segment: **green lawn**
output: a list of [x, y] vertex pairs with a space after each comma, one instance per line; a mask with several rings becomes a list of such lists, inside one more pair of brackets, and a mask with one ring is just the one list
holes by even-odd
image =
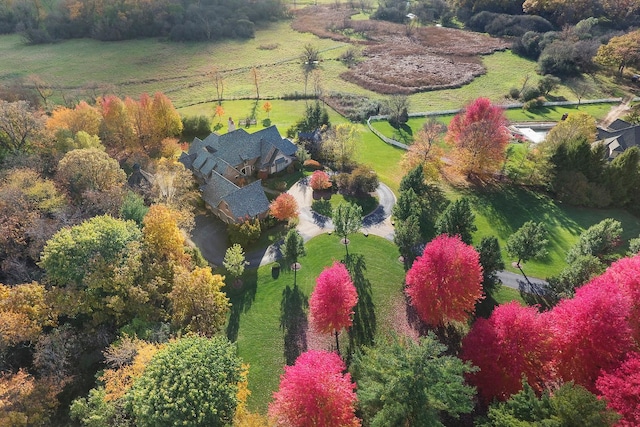
[[[249, 399], [250, 410], [264, 413], [271, 398], [272, 392], [277, 389], [282, 368], [285, 364], [283, 332], [280, 328], [281, 305], [285, 288], [293, 286], [293, 273], [282, 271], [278, 275], [272, 274], [272, 264], [245, 272], [243, 277], [244, 283], [240, 290], [229, 286], [225, 289], [233, 304], [227, 334], [237, 339], [238, 351], [245, 362], [250, 364], [249, 387], [252, 393]], [[349, 254], [363, 257], [365, 264], [364, 277], [370, 284], [369, 292], [371, 304], [375, 311], [375, 318], [371, 323], [376, 325], [376, 334], [384, 334], [393, 331], [399, 307], [403, 307], [402, 285], [405, 272], [402, 265], [398, 260], [399, 253], [395, 245], [385, 239], [371, 235], [354, 234], [350, 237]], [[315, 279], [324, 268], [331, 265], [335, 260], [344, 260], [345, 250], [337, 235], [322, 234], [306, 243], [307, 256], [300, 259], [302, 268], [297, 274], [297, 283], [304, 297], [308, 298], [315, 285]], [[503, 286], [494, 298], [501, 303], [513, 300], [522, 301], [517, 291]], [[341, 346], [344, 350], [347, 344], [346, 333], [342, 333]]]
[[[238, 290], [230, 286], [226, 290], [233, 304], [228, 334], [233, 338], [237, 336], [238, 351], [244, 361], [250, 363], [249, 386], [252, 392], [249, 403], [252, 410], [264, 412], [273, 392], [277, 388], [284, 361], [283, 335], [279, 325], [280, 311], [283, 290], [289, 285], [293, 286], [293, 273], [282, 271], [276, 279], [272, 275], [271, 266], [265, 266], [255, 270], [247, 271], [244, 276], [244, 284], [242, 289]], [[349, 249], [351, 254], [363, 255], [366, 264], [365, 277], [370, 281], [372, 302], [375, 309], [377, 334], [389, 330], [394, 310], [392, 303], [402, 299], [402, 286], [404, 271], [402, 264], [397, 261], [399, 254], [396, 247], [389, 241], [372, 235], [365, 237], [361, 234], [351, 235]], [[324, 267], [344, 258], [345, 251], [338, 236], [323, 234], [311, 240], [306, 244], [307, 256], [301, 259], [302, 268], [297, 274], [298, 285], [304, 295], [309, 296], [315, 284], [315, 279]]]
[[362, 124], [362, 128], [361, 137], [358, 143], [355, 156], [358, 162], [372, 167], [378, 175], [380, 180], [387, 185], [396, 193], [398, 189], [401, 179], [404, 174], [399, 165], [401, 158], [405, 151], [399, 148], [394, 147], [385, 143]]
[[507, 238], [525, 222], [531, 220], [544, 223], [549, 232], [548, 257], [538, 261], [530, 261], [523, 264], [524, 272], [534, 277], [545, 278], [556, 274], [566, 266], [565, 259], [567, 251], [576, 241], [582, 231], [606, 218], [614, 218], [621, 222], [624, 230], [623, 237], [626, 246], [628, 239], [640, 236], [640, 219], [623, 210], [617, 209], [593, 209], [573, 207], [558, 203], [544, 195], [517, 187], [504, 185], [490, 190], [481, 190], [477, 189], [451, 192], [450, 197], [458, 197], [462, 195], [469, 197], [476, 216], [476, 225], [479, 229], [474, 235], [474, 240], [477, 244], [483, 236], [495, 235], [500, 241], [503, 258], [509, 270], [516, 272], [519, 271], [510, 265], [512, 261], [504, 249]]
[[[511, 109], [505, 110], [505, 114], [508, 120], [512, 122], [531, 121], [559, 121], [565, 113], [585, 112], [597, 119], [595, 120], [603, 119], [615, 104], [605, 103], [598, 104], [588, 104], [577, 106], [563, 106], [543, 107], [528, 111], [520, 109]], [[399, 129], [392, 127], [386, 120], [374, 121], [371, 122], [372, 126], [384, 135], [388, 137], [404, 143], [410, 144], [413, 140], [414, 135], [420, 130], [428, 118], [424, 117], [413, 117], [408, 120], [405, 126]], [[438, 121], [448, 125], [455, 115], [444, 115], [433, 117]]]
[[342, 203], [354, 203], [362, 208], [363, 217], [372, 212], [378, 205], [378, 199], [374, 196], [369, 195], [359, 196], [358, 197], [336, 193], [327, 193], [328, 200], [325, 196], [316, 200], [312, 203], [312, 209], [318, 213], [332, 218], [332, 210]]
[[[204, 103], [177, 109], [182, 116], [196, 116], [203, 115], [212, 118], [212, 124], [220, 123], [224, 126], [217, 132], [222, 133], [227, 132], [227, 125], [229, 117], [233, 118], [235, 123], [255, 113], [257, 124], [244, 129], [252, 133], [264, 127], [263, 120], [267, 119], [267, 113], [263, 110], [264, 100], [257, 101], [253, 100], [237, 100], [233, 101], [225, 101], [221, 104], [224, 110], [224, 115], [220, 118], [214, 117], [214, 113], [217, 103], [213, 102]], [[304, 116], [308, 103], [315, 101], [291, 100], [269, 100], [272, 105], [272, 109], [269, 114], [270, 124], [276, 126], [281, 134], [285, 134], [288, 129], [300, 120]], [[331, 123], [335, 124], [347, 122], [347, 120], [328, 106], [327, 109]]]

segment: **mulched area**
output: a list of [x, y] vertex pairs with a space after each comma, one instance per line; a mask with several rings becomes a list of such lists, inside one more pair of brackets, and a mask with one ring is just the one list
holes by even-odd
[[473, 32], [435, 26], [418, 28], [409, 31], [405, 25], [376, 20], [352, 20], [351, 16], [358, 11], [325, 6], [315, 6], [296, 11], [292, 27], [299, 32], [310, 32], [320, 37], [346, 42], [362, 47], [363, 61], [340, 75], [344, 79], [381, 94], [409, 94], [424, 91], [459, 87], [470, 82], [476, 77], [486, 72], [479, 56], [508, 48], [510, 43], [504, 40]]

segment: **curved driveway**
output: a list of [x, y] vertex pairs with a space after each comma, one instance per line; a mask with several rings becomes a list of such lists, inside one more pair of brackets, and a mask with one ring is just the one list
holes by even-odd
[[[313, 200], [313, 191], [309, 185], [308, 178], [304, 178], [291, 187], [288, 191], [296, 200], [299, 208], [299, 224], [297, 228], [299, 232], [306, 241], [320, 234], [333, 230], [334, 226], [330, 218], [324, 216], [312, 211], [311, 207]], [[392, 241], [394, 229], [390, 219], [392, 209], [396, 201], [395, 194], [384, 184], [381, 183], [376, 191], [379, 201], [379, 205], [374, 211], [363, 218], [363, 232], [380, 236]]]
[[[309, 178], [303, 178], [289, 189], [288, 193], [294, 196], [298, 204], [299, 210], [299, 223], [297, 227], [305, 242], [316, 236], [333, 230], [334, 226], [330, 219], [311, 210], [311, 205], [313, 201], [313, 191], [309, 185]], [[219, 248], [226, 248], [226, 225], [220, 221], [216, 221], [203, 217], [196, 217], [196, 231], [192, 239], [201, 250], [205, 259], [220, 266], [225, 252]], [[390, 219], [393, 206], [396, 202], [396, 198], [390, 188], [381, 182], [376, 192], [379, 200], [379, 205], [374, 211], [363, 218], [362, 232], [376, 235], [393, 241], [394, 229]], [[546, 284], [545, 280], [529, 277], [532, 287], [527, 284], [522, 275], [502, 270], [498, 275], [504, 286], [535, 293], [541, 292]], [[247, 260], [253, 268], [273, 262], [281, 256], [278, 242], [260, 251], [247, 254]]]

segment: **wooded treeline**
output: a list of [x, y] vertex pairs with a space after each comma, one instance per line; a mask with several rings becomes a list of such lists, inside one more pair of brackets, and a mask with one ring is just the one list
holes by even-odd
[[0, 2], [0, 33], [22, 33], [29, 43], [46, 43], [64, 39], [89, 37], [105, 41], [123, 40], [144, 37], [167, 37], [176, 41], [192, 41], [215, 40], [226, 38], [250, 38], [254, 36], [254, 28], [256, 24], [285, 18], [285, 8], [281, 0], [125, 0], [18, 0]]

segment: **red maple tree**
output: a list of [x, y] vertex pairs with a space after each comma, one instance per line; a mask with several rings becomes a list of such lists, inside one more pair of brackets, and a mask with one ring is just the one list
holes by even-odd
[[360, 421], [355, 415], [355, 405], [357, 397], [354, 391], [356, 386], [351, 380], [350, 373], [342, 374], [346, 369], [345, 364], [337, 354], [323, 351], [309, 351], [300, 355], [293, 366], [285, 366], [285, 373], [281, 376], [279, 390], [273, 394], [273, 401], [269, 406], [269, 416], [274, 421], [276, 426], [297, 427], [313, 427], [320, 426], [353, 427], [360, 426]]
[[624, 417], [618, 422], [617, 426], [622, 427], [635, 427], [640, 425], [640, 353], [634, 352], [629, 354], [627, 358], [622, 365], [613, 371], [601, 375], [596, 382], [596, 386], [599, 391], [606, 400], [608, 408], [614, 410]]
[[482, 286], [482, 268], [479, 262], [479, 255], [472, 246], [465, 244], [456, 236], [440, 235], [426, 245], [422, 256], [418, 257], [406, 275], [406, 292], [410, 299], [410, 303], [416, 310], [422, 321], [434, 326], [447, 324], [452, 321], [466, 321], [469, 314], [473, 312], [477, 301], [483, 297]]
[[468, 175], [490, 175], [500, 170], [505, 159], [507, 146], [511, 137], [506, 127], [507, 121], [503, 111], [500, 107], [492, 105], [488, 98], [477, 98], [465, 110], [454, 117], [450, 123], [445, 140], [455, 148], [451, 155], [458, 169]]
[[595, 393], [595, 382], [602, 370], [609, 370], [618, 366], [620, 360], [633, 348], [634, 344], [628, 319], [631, 312], [632, 303], [614, 282], [597, 278], [577, 290], [574, 298], [563, 300], [547, 314], [552, 337], [552, 345], [555, 356], [554, 365], [558, 376], [565, 382], [572, 381]]
[[338, 334], [341, 329], [351, 326], [355, 306], [358, 300], [357, 291], [344, 264], [336, 262], [332, 266], [324, 269], [316, 280], [316, 286], [309, 299], [310, 323], [317, 332], [324, 333], [336, 333], [336, 346], [339, 353]]
[[522, 389], [522, 375], [526, 377], [528, 384], [538, 392], [542, 391], [542, 385], [551, 378], [551, 364], [552, 356], [550, 344], [549, 329], [544, 316], [540, 315], [536, 307], [524, 307], [515, 302], [496, 307], [489, 319], [478, 318], [468, 335], [463, 339], [461, 358], [470, 362], [481, 369], [469, 376], [471, 381], [477, 388], [481, 399], [488, 405], [494, 398], [505, 400]]
[[310, 179], [310, 184], [311, 188], [315, 191], [324, 190], [330, 188], [332, 185], [329, 176], [326, 172], [319, 170], [315, 170]]
[[278, 220], [283, 221], [298, 217], [298, 205], [294, 197], [290, 194], [286, 193], [281, 193], [270, 205], [270, 214]]
[[591, 280], [596, 283], [610, 282], [616, 284], [620, 290], [632, 303], [629, 321], [635, 341], [640, 344], [640, 253], [635, 256], [621, 259], [612, 264], [602, 275]]

